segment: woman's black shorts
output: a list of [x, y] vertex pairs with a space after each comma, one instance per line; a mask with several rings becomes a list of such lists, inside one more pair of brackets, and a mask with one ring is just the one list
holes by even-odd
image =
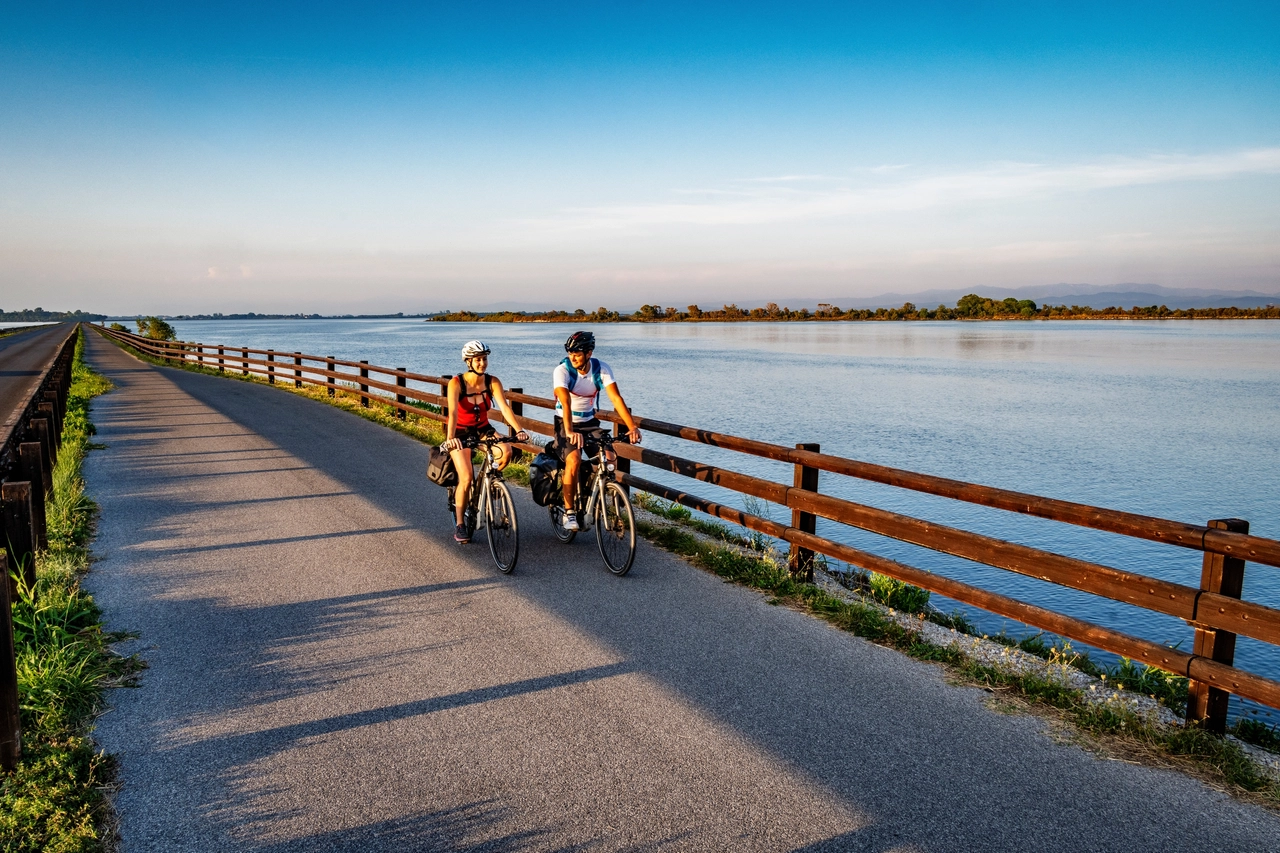
[[498, 433], [490, 423], [478, 426], [466, 427], [459, 427], [455, 429], [455, 437], [459, 439], [464, 447], [473, 449], [477, 447], [481, 438], [497, 437]]

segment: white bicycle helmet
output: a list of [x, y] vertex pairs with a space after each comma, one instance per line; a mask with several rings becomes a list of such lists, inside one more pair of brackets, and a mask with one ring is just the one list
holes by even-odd
[[480, 340], [470, 340], [462, 348], [461, 353], [462, 359], [466, 361], [481, 355], [489, 355], [491, 351], [489, 347]]

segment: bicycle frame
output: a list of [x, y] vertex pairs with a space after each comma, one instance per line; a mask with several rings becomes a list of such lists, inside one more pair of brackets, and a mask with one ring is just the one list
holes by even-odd
[[463, 512], [463, 524], [470, 538], [482, 521], [485, 527], [491, 553], [501, 572], [510, 573], [515, 566], [519, 548], [516, 512], [507, 485], [494, 466], [494, 445], [517, 441], [512, 437], [495, 437], [478, 439], [476, 447], [484, 450], [484, 458], [479, 465], [474, 465], [467, 502]]
[[[574, 504], [580, 530], [595, 528], [596, 540], [603, 560], [612, 573], [619, 576], [626, 574], [630, 568], [635, 555], [635, 525], [630, 500], [624, 487], [617, 483], [613, 472], [616, 468], [616, 455], [611, 462], [609, 451], [613, 442], [607, 434], [591, 441], [583, 447], [589, 472], [576, 491]], [[578, 530], [564, 531], [559, 522], [564, 510], [554, 503], [550, 508], [553, 530], [560, 541], [566, 544], [573, 540]]]

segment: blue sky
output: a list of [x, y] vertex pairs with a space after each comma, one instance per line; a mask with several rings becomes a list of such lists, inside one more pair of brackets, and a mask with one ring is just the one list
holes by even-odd
[[770, 6], [598, 2], [378, 6], [372, 10], [311, 4], [224, 4], [194, 10], [172, 4], [10, 6], [0, 33], [0, 305], [137, 311], [411, 311], [510, 303], [621, 305], [848, 297], [939, 288], [1123, 282], [1280, 292], [1280, 13], [1275, 4], [1086, 6], [781, 4]]

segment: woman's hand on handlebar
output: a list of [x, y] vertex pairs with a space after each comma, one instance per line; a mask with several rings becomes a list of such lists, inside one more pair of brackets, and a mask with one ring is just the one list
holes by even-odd
[[529, 442], [529, 435], [526, 431], [522, 430], [518, 430], [515, 435], [516, 439], [521, 442]]
[[451, 452], [462, 448], [462, 444], [459, 438], [455, 437], [447, 440], [441, 447], [445, 450]]

